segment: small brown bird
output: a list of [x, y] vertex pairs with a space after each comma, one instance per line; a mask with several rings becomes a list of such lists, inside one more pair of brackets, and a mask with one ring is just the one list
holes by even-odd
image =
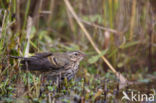
[[22, 64], [22, 66], [21, 68], [25, 70], [36, 71], [40, 71], [42, 73], [46, 74], [46, 77], [51, 80], [53, 80], [57, 78], [59, 78], [59, 80], [64, 80], [62, 79], [67, 78], [67, 80], [69, 80], [73, 78], [75, 74], [78, 70], [78, 68], [80, 61], [84, 58], [85, 54], [79, 51], [75, 51], [73, 52], [57, 53], [47, 53], [49, 52], [42, 53], [38, 53], [33, 56], [29, 57], [22, 57], [10, 56], [13, 58], [20, 59], [18, 58], [22, 59], [20, 63]]

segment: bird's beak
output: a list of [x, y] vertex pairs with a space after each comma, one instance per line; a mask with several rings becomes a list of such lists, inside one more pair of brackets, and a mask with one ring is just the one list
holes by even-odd
[[84, 57], [88, 56], [84, 53], [80, 54]]

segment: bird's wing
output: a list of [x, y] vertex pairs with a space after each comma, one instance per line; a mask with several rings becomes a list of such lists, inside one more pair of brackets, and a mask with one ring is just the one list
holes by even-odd
[[52, 53], [48, 52], [44, 52], [42, 53], [37, 53], [33, 56], [35, 57], [40, 58], [45, 58], [52, 55]]
[[49, 71], [49, 70], [51, 71], [60, 70], [64, 68], [65, 68], [65, 65], [66, 67], [69, 62], [68, 57], [69, 56], [63, 55], [65, 54], [55, 53], [49, 53], [45, 52], [43, 53], [38, 53], [33, 56], [26, 58], [25, 58], [21, 61], [21, 65], [22, 63], [23, 65], [24, 70], [26, 67], [25, 63], [27, 60], [28, 64], [28, 69], [31, 70], [36, 70], [45, 71]]
[[[14, 57], [14, 58], [20, 58], [23, 59], [23, 61], [33, 61], [37, 59], [40, 60], [46, 58], [52, 55], [52, 53], [49, 52], [37, 53], [34, 56], [31, 56], [31, 57]], [[12, 56], [13, 57], [13, 56]]]
[[28, 69], [31, 70], [37, 70], [46, 71], [52, 68], [52, 66], [48, 59], [48, 57], [52, 55], [52, 53], [44, 52], [42, 53], [36, 53], [34, 56], [28, 57], [23, 58], [23, 60], [21, 60], [22, 68], [25, 69], [26, 69], [26, 63], [28, 63]]
[[68, 64], [69, 64], [70, 61], [69, 60], [68, 56], [67, 56], [63, 54], [64, 55], [60, 54], [58, 55], [56, 54], [49, 56], [48, 59], [50, 62], [53, 68], [59, 69], [63, 68]]
[[45, 58], [52, 55], [52, 53], [48, 52], [45, 52], [41, 53], [36, 53], [34, 56], [28, 57], [14, 56], [9, 55], [10, 58], [19, 59], [23, 59], [27, 61], [31, 60], [32, 58], [36, 58], [40, 59]]

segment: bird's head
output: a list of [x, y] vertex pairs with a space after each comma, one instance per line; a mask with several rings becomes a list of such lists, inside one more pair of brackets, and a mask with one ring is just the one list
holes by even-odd
[[75, 62], [80, 62], [86, 55], [83, 53], [79, 51], [75, 51], [73, 52], [68, 52], [67, 55], [69, 55], [70, 59], [71, 60]]

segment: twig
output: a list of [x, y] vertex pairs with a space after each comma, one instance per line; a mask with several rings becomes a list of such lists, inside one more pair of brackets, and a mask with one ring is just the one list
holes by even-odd
[[123, 32], [120, 32], [114, 29], [108, 28], [102, 26], [88, 21], [84, 20], [79, 17], [78, 17], [80, 21], [88, 25], [98, 28], [102, 30], [108, 31], [116, 34], [121, 34]]
[[[68, 0], [64, 0], [65, 3], [67, 7], [73, 16], [76, 20], [78, 24], [84, 33], [87, 38], [90, 42], [91, 44], [98, 54], [101, 54], [101, 52], [96, 45], [92, 39], [89, 33], [81, 22], [77, 15], [73, 9], [71, 5]], [[120, 81], [122, 84], [126, 84], [127, 80], [124, 76], [121, 75], [123, 74], [118, 73], [114, 68], [104, 56], [101, 56], [101, 57], [111, 70], [115, 73], [117, 77]]]
[[50, 15], [48, 15], [48, 24], [47, 22], [48, 25], [48, 29], [50, 27], [52, 18], [53, 16], [53, 12], [55, 5], [55, 0], [50, 0], [50, 5], [49, 9], [50, 11]]
[[43, 10], [39, 12], [42, 14], [51, 14], [51, 11], [45, 11]]
[[129, 40], [132, 40], [133, 39], [133, 35], [134, 31], [133, 33], [134, 29], [135, 21], [136, 7], [136, 2], [138, 1], [134, 0], [133, 0], [132, 5], [131, 17], [130, 26], [130, 35]]
[[27, 44], [24, 56], [27, 57], [28, 57], [30, 45], [30, 38], [32, 25], [32, 18], [30, 17], [28, 17], [28, 21], [27, 24], [28, 22], [27, 27], [27, 32], [26, 36], [27, 40]]
[[82, 20], [80, 21], [88, 25], [93, 26], [100, 29], [111, 32], [116, 34], [120, 33], [122, 33], [116, 30], [104, 27], [97, 24], [86, 21], [80, 18], [78, 19]]
[[[27, 43], [26, 48], [24, 56], [27, 57], [28, 57], [29, 53], [30, 43], [30, 38], [32, 25], [32, 18], [30, 17], [28, 17], [27, 24], [27, 35], [26, 33]], [[29, 77], [28, 73], [29, 73], [28, 67], [28, 63], [26, 60], [25, 64], [26, 66], [27, 80], [28, 91], [30, 91], [30, 86]]]
[[16, 21], [15, 20], [9, 23], [8, 24], [6, 28], [6, 30], [10, 28]]

